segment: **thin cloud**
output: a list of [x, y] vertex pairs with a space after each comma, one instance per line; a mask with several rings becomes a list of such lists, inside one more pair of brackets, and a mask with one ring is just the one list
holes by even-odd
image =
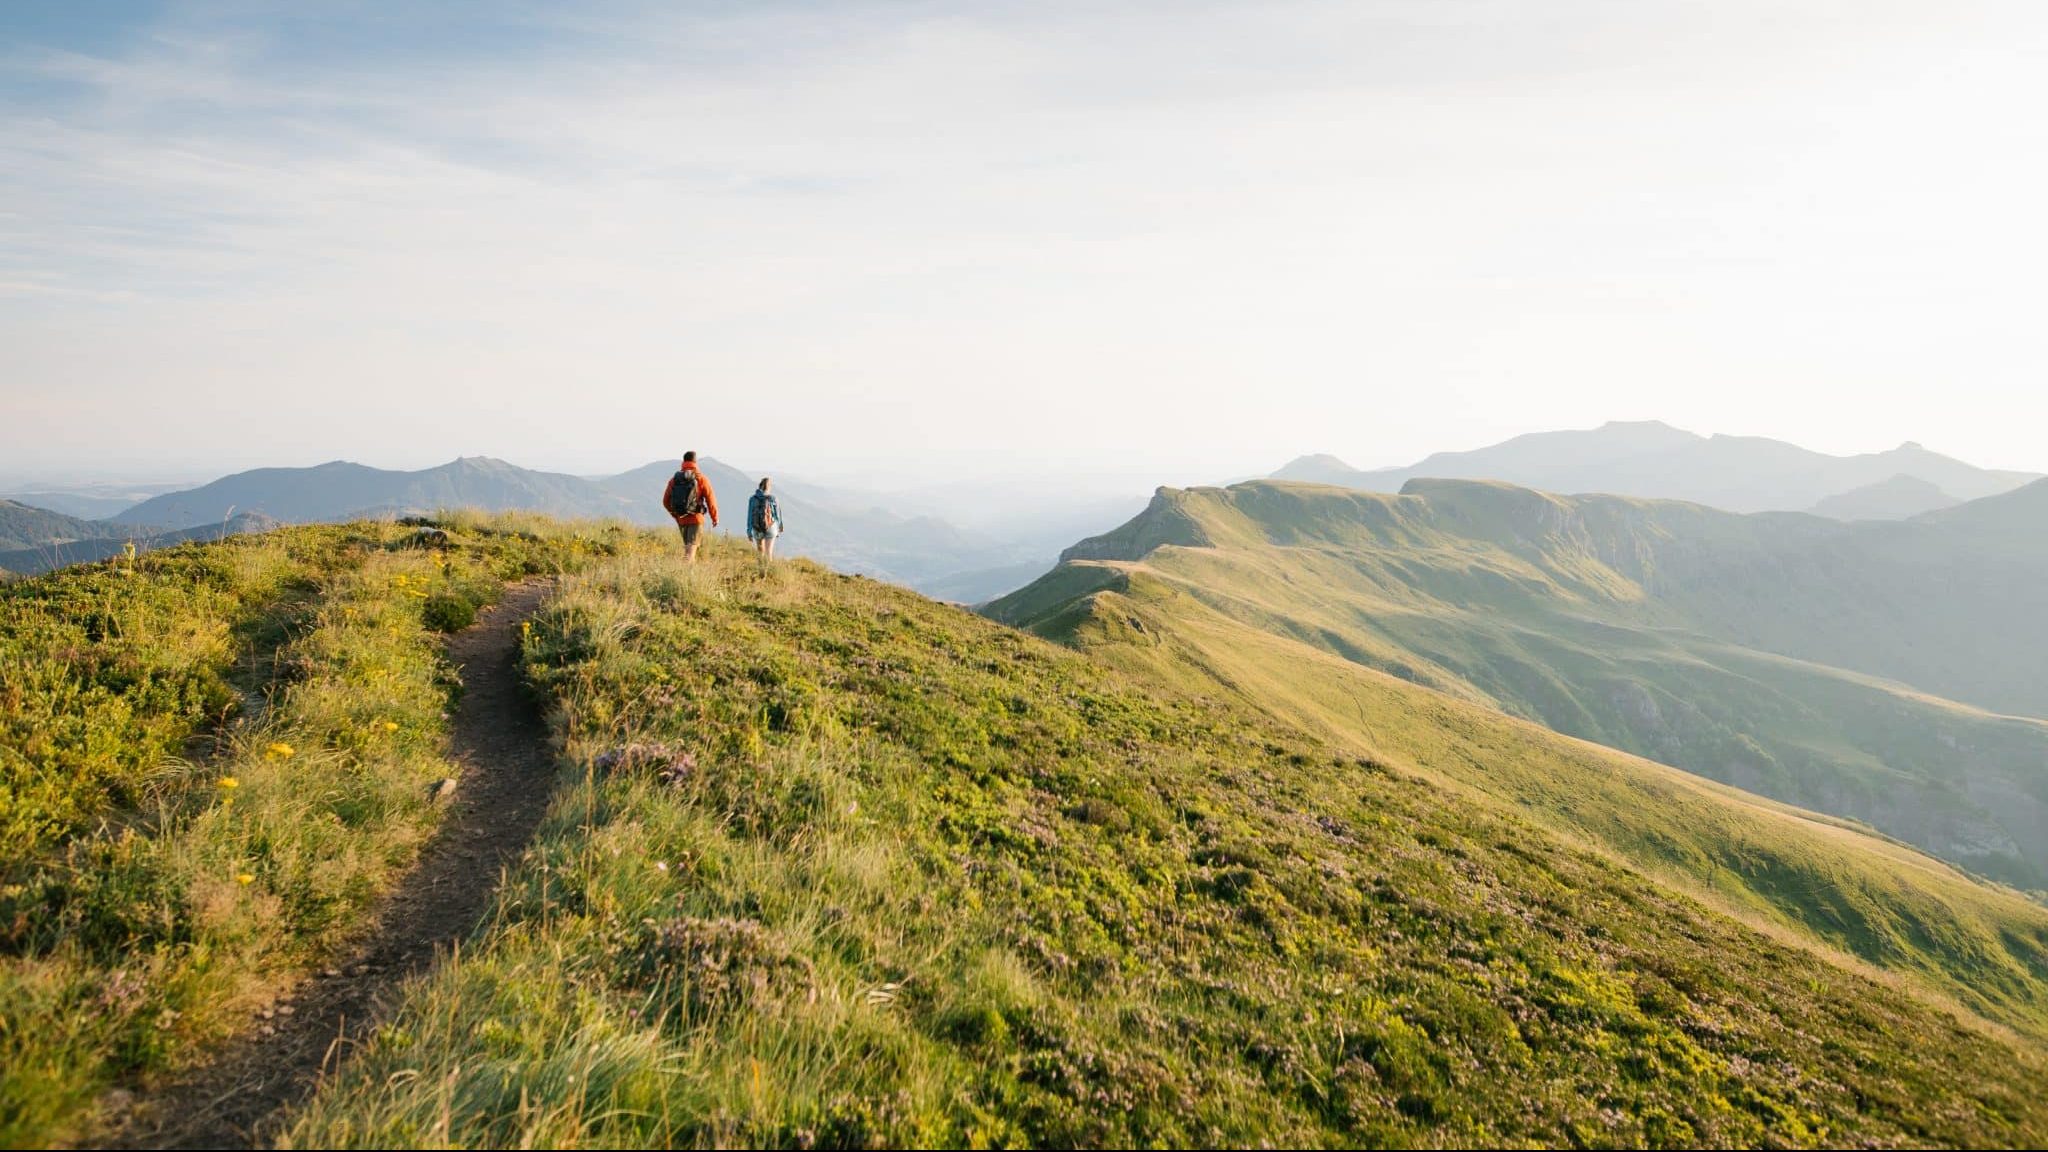
[[[1655, 415], [1695, 427], [1765, 431], [1844, 451], [1921, 437], [1994, 462], [2025, 463], [2020, 420], [1984, 421], [2042, 367], [2026, 286], [2048, 245], [2035, 205], [2048, 189], [2041, 125], [2013, 112], [2048, 98], [2037, 62], [2048, 28], [2038, 9], [1983, 4], [1932, 15], [1912, 5], [1197, 4], [628, 6], [180, 8], [97, 49], [19, 45], [0, 61], [0, 335], [14, 355], [0, 390], [50, 390], [150, 416], [138, 452], [228, 453], [261, 422], [281, 455], [431, 463], [456, 420], [496, 455], [578, 469], [670, 454], [675, 395], [740, 458], [842, 469], [878, 452], [935, 472], [997, 456], [1238, 473], [1209, 463], [1334, 449], [1365, 465], [1542, 426]], [[36, 429], [0, 452], [84, 453], [105, 439]], [[752, 415], [765, 394], [784, 415], [768, 433]]]

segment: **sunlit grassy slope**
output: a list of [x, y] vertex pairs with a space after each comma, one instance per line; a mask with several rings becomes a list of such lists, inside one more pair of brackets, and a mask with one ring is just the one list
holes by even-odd
[[2048, 908], [2011, 890], [1984, 884], [1917, 850], [1848, 821], [1784, 805], [1506, 717], [1482, 705], [1445, 696], [1235, 621], [1149, 573], [1096, 569], [1110, 580], [1054, 619], [1064, 638], [1102, 662], [1194, 692], [1222, 692], [1285, 723], [1303, 723], [1355, 752], [1414, 771], [1473, 803], [1505, 807], [1574, 841], [1594, 844], [1724, 910], [1760, 924], [1790, 926], [1884, 968], [1913, 972], [1992, 1018], [2048, 1036]]
[[[1779, 620], [1799, 613], [1860, 620], [1915, 619], [1896, 579], [1877, 591], [1879, 565], [1857, 563], [1855, 529], [1799, 515], [1735, 516], [1692, 505], [1602, 497], [1566, 498], [1478, 482], [1418, 482], [1402, 497], [1264, 481], [1225, 489], [1165, 491], [1129, 525], [1075, 547], [1065, 568], [991, 606], [994, 616], [1065, 639], [1084, 615], [1092, 586], [1129, 580], [1170, 590], [1258, 633], [1286, 639], [1585, 738], [1813, 809], [1854, 817], [1986, 875], [2030, 888], [2048, 887], [2048, 722], [1996, 716], [1869, 676], [1772, 653], [1738, 603], [1757, 602]], [[1814, 602], [1802, 598], [1817, 585], [1826, 549], [1838, 549], [1838, 588]], [[2030, 625], [2015, 620], [2014, 659]], [[1756, 647], [1735, 640], [1746, 629]]]
[[450, 524], [441, 549], [414, 548], [413, 529], [383, 523], [300, 528], [118, 559], [0, 586], [0, 1147], [37, 1146], [89, 1134], [99, 1091], [120, 1079], [135, 1087], [193, 1060], [350, 935], [439, 819], [428, 785], [461, 772], [443, 756], [445, 710], [452, 685], [437, 632], [460, 627], [513, 576], [553, 572], [618, 546], [621, 535], [600, 528], [467, 520]]
[[[418, 983], [372, 1045], [322, 1090], [289, 1135], [293, 1144], [599, 1145], [702, 1144], [1604, 1144], [2027, 1143], [2048, 1135], [2039, 1024], [2048, 914], [1899, 847], [1360, 672], [1304, 647], [1219, 657], [1209, 647], [1258, 637], [1216, 613], [1173, 606], [1168, 585], [1115, 580], [1062, 619], [1077, 653], [899, 590], [796, 563], [762, 574], [733, 550], [713, 548], [705, 566], [623, 555], [568, 579], [525, 643], [529, 673], [554, 716], [564, 761], [551, 816], [488, 926], [457, 961]], [[1817, 939], [1848, 940], [1847, 933], [1891, 934], [1919, 950], [1876, 976]], [[1262, 690], [1288, 659], [1335, 670], [1282, 699]], [[1972, 1004], [2015, 1027], [2005, 1031], [1935, 1001], [1982, 978]]]

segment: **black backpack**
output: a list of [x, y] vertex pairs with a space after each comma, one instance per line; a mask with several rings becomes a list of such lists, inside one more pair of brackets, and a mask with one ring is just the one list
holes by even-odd
[[672, 479], [665, 508], [674, 517], [705, 513], [706, 509], [700, 475], [695, 469], [683, 469], [678, 471]]
[[755, 504], [752, 527], [756, 533], [767, 534], [772, 530], [775, 509], [773, 497], [765, 494], [757, 494], [753, 499]]

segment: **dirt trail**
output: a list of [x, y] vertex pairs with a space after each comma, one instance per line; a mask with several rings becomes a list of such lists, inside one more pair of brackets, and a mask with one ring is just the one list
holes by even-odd
[[141, 1100], [118, 1129], [103, 1138], [116, 1147], [239, 1148], [274, 1142], [293, 1110], [394, 1005], [400, 982], [429, 968], [470, 933], [489, 906], [503, 873], [530, 840], [545, 810], [554, 765], [544, 727], [520, 685], [516, 664], [519, 626], [547, 597], [547, 584], [517, 584], [472, 627], [450, 638], [448, 649], [465, 685], [452, 721], [453, 756], [462, 767], [452, 809], [415, 867], [381, 905], [368, 932], [352, 951], [326, 970], [337, 974], [309, 979], [207, 1064]]

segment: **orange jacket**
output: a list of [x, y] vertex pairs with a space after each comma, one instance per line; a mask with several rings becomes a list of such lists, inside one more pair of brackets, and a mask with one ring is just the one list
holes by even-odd
[[[698, 472], [698, 484], [712, 525], [716, 527], [719, 520], [718, 505], [708, 476], [700, 471], [694, 462], [685, 462], [680, 465], [683, 470]], [[675, 518], [679, 524], [701, 524], [704, 518], [703, 514], [692, 513]], [[662, 503], [664, 510], [668, 508], [676, 479], [673, 475], [663, 492]]]

